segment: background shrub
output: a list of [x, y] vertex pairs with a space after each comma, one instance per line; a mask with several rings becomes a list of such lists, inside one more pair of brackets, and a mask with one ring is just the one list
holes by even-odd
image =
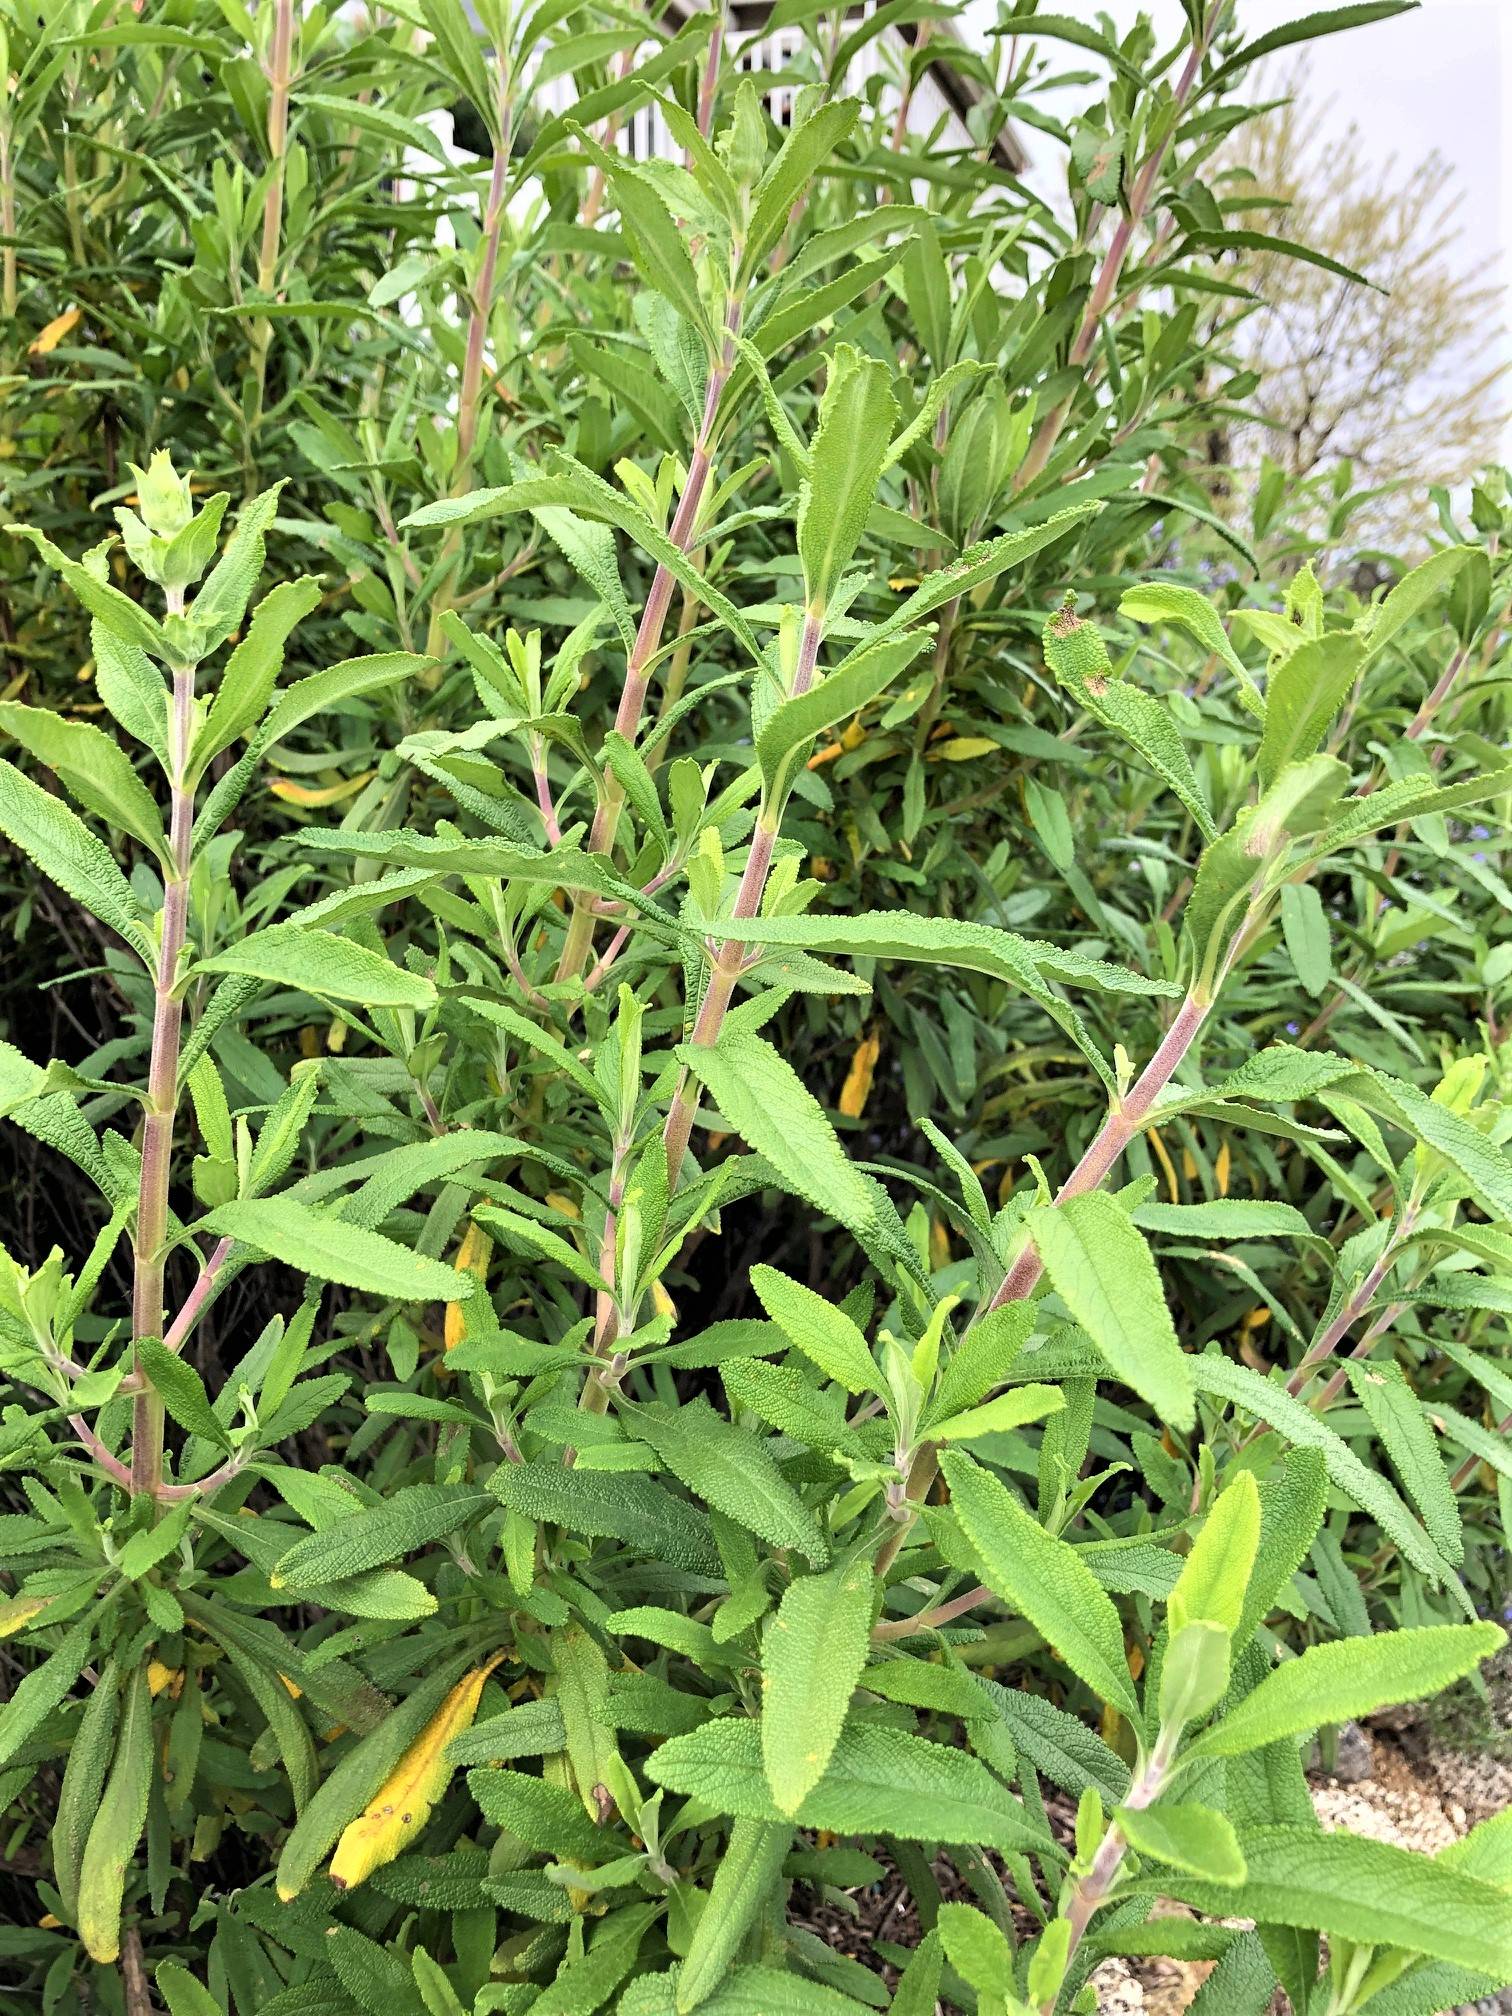
[[[808, 13], [784, 131], [708, 15], [425, 4], [416, 19], [181, 4], [10, 14], [0, 167], [7, 322], [0, 803], [12, 934], [0, 1086], [18, 1152], [0, 1281], [10, 1699], [0, 1715], [14, 2006], [142, 2011], [790, 2011], [1091, 2008], [1090, 1968], [1114, 1951], [1219, 1957], [1212, 2008], [1429, 2012], [1511, 1980], [1505, 1815], [1433, 1861], [1316, 1827], [1297, 1755], [1315, 1729], [1464, 1681], [1499, 1644], [1512, 1379], [1503, 1354], [1512, 1189], [1505, 1096], [1505, 477], [1439, 504], [1404, 557], [1339, 549], [1355, 500], [1272, 466], [1242, 485], [1213, 456], [1258, 390], [1241, 356], [1255, 261], [1331, 262], [1272, 230], [1225, 164], [1256, 60], [1393, 8], [1347, 8], [1247, 42], [1226, 4], [1196, 10], [1175, 46], [1025, 9], [976, 52], [916, 5], [853, 26]], [[905, 25], [907, 76], [944, 61], [975, 86], [968, 148], [910, 137], [886, 91], [845, 92], [857, 49]], [[813, 1914], [889, 1869], [908, 1889], [918, 1940], [839, 1954]], [[991, 147], [1007, 118], [1068, 161], [1064, 198], [1037, 197]], [[611, 142], [654, 96], [683, 158], [637, 163]], [[543, 110], [550, 77], [573, 79], [574, 113]]]

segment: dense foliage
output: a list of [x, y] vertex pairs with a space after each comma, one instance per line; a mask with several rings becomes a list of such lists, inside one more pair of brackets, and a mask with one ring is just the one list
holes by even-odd
[[[803, 45], [777, 80], [741, 69], [716, 20], [554, 0], [363, 19], [286, 0], [72, 0], [46, 16], [0, 4], [3, 447], [0, 823], [14, 948], [1, 992], [0, 1099], [18, 1158], [0, 1258], [7, 1845], [0, 2009], [217, 2016], [548, 2016], [1090, 2011], [1107, 1954], [1215, 1959], [1198, 2010], [1423, 2016], [1512, 1980], [1512, 1815], [1431, 1859], [1317, 1826], [1299, 1759], [1316, 1730], [1468, 1681], [1501, 1645], [1512, 1418], [1507, 892], [1506, 478], [1422, 504], [1417, 552], [1350, 554], [1348, 480], [1238, 487], [1213, 453], [1256, 389], [1234, 357], [1256, 259], [1317, 259], [1221, 167], [1258, 58], [1398, 10], [1370, 0], [1247, 41], [1226, 0], [1190, 0], [1176, 44], [1023, 7], [972, 51], [930, 0], [855, 19], [783, 0]], [[846, 90], [868, 51], [910, 92], [944, 62], [971, 88], [965, 144], [910, 132], [891, 89]], [[884, 1880], [907, 1901], [908, 1941], [819, 1936]], [[1038, 197], [994, 146], [1007, 121], [1067, 168], [1064, 197]], [[612, 143], [651, 104], [681, 157], [635, 160]]]

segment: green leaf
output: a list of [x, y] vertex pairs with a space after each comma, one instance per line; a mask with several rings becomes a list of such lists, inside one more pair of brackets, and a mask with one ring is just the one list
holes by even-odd
[[407, 1249], [396, 1242], [284, 1195], [260, 1200], [241, 1199], [222, 1206], [201, 1221], [204, 1230], [220, 1237], [231, 1237], [317, 1279], [331, 1281], [372, 1294], [407, 1301], [452, 1301], [465, 1299], [475, 1285], [471, 1277]]
[[766, 1312], [777, 1324], [790, 1344], [811, 1360], [826, 1376], [854, 1395], [878, 1391], [878, 1371], [863, 1333], [839, 1305], [762, 1263], [751, 1269], [751, 1285]]
[[1320, 754], [1289, 768], [1264, 792], [1258, 804], [1241, 811], [1235, 823], [1204, 851], [1194, 886], [1183, 913], [1200, 969], [1211, 966], [1237, 933], [1243, 916], [1243, 900], [1256, 889], [1271, 854], [1283, 852], [1288, 841], [1313, 832], [1348, 785], [1348, 774], [1341, 762]]
[[195, 774], [201, 774], [212, 758], [255, 727], [268, 707], [283, 660], [285, 643], [297, 624], [318, 605], [321, 592], [319, 580], [312, 577], [275, 586], [259, 603], [245, 634], [228, 659], [204, 725], [195, 739], [192, 755]]
[[1258, 36], [1210, 74], [1204, 88], [1210, 91], [1231, 74], [1289, 46], [1389, 18], [1411, 10], [1417, 0], [1355, 0], [1348, 4], [1301, 17], [1283, 24]]
[[712, 352], [714, 338], [684, 234], [674, 221], [653, 180], [623, 158], [605, 149], [574, 120], [570, 128], [585, 153], [610, 182], [623, 229], [633, 252], [637, 267], [648, 284], [662, 294], [701, 337], [706, 348]]
[[1093, 1191], [1035, 1212], [1029, 1221], [1031, 1235], [1055, 1290], [1117, 1376], [1151, 1404], [1161, 1419], [1184, 1431], [1195, 1421], [1195, 1397], [1187, 1360], [1176, 1338], [1154, 1260], [1124, 1208], [1106, 1193]]
[[155, 1970], [154, 1979], [159, 1992], [167, 2005], [169, 2016], [226, 2016], [222, 2006], [185, 1968], [172, 1961], [163, 1961]]
[[872, 1182], [851, 1164], [824, 1111], [785, 1058], [759, 1036], [727, 1025], [714, 1047], [680, 1044], [676, 1055], [708, 1089], [728, 1125], [779, 1171], [788, 1186], [854, 1233], [871, 1225], [877, 1210]]
[[514, 1771], [478, 1767], [468, 1772], [468, 1787], [486, 1819], [515, 1835], [529, 1847], [559, 1859], [594, 1866], [622, 1852], [611, 1831], [589, 1817], [580, 1798], [564, 1786]]
[[1458, 545], [1432, 555], [1397, 582], [1363, 625], [1367, 658], [1375, 656], [1415, 618], [1446, 593], [1464, 566], [1479, 554], [1480, 548]]
[[842, 1731], [853, 1691], [866, 1662], [876, 1597], [875, 1579], [869, 1559], [863, 1558], [820, 1575], [799, 1577], [790, 1583], [764, 1635], [762, 1660], [763, 1698], [761, 1725], [763, 1759], [773, 1798], [781, 1813], [794, 1816], [824, 1773]]
[[797, 548], [802, 564], [808, 610], [822, 616], [863, 535], [898, 416], [888, 365], [843, 343], [831, 353], [828, 377], [805, 476], [800, 487], [796, 523]]
[[950, 1490], [952, 1511], [979, 1564], [985, 1585], [1025, 1617], [1094, 1693], [1138, 1722], [1140, 1712], [1125, 1658], [1123, 1631], [1114, 1605], [1072, 1546], [1048, 1534], [997, 1478], [960, 1452], [948, 1451], [940, 1460]]
[[98, 1963], [113, 1963], [119, 1956], [121, 1914], [126, 1877], [146, 1820], [154, 1766], [153, 1711], [144, 1666], [139, 1666], [127, 1681], [115, 1757], [90, 1829], [80, 1868], [77, 1929], [89, 1956]]
[[1512, 765], [1494, 769], [1479, 770], [1451, 785], [1439, 786], [1421, 776], [1398, 779], [1367, 795], [1352, 798], [1334, 823], [1321, 833], [1309, 851], [1309, 860], [1320, 860], [1360, 840], [1401, 821], [1442, 815], [1512, 792]]
[[[1049, 1848], [1047, 1833], [973, 1756], [889, 1728], [865, 1726], [849, 1729], [840, 1738], [824, 1776], [794, 1816], [800, 1826], [848, 1834], [889, 1834], [899, 1838], [1042, 1852]], [[732, 1716], [661, 1744], [644, 1766], [651, 1781], [734, 1817], [779, 1822], [787, 1818], [777, 1810], [765, 1777], [758, 1725], [749, 1719]]]
[[1318, 1449], [1332, 1483], [1372, 1518], [1414, 1566], [1431, 1575], [1449, 1577], [1449, 1568], [1388, 1482], [1361, 1462], [1337, 1434], [1310, 1409], [1287, 1393], [1284, 1384], [1210, 1352], [1188, 1360], [1198, 1390], [1226, 1400], [1277, 1430], [1284, 1437], [1303, 1448]]
[[265, 489], [240, 507], [235, 528], [213, 569], [205, 579], [193, 603], [189, 617], [203, 640], [200, 656], [207, 656], [219, 647], [240, 624], [263, 567], [265, 534], [273, 520], [284, 484], [280, 481]]
[[982, 1912], [961, 1902], [946, 1902], [939, 1907], [937, 1927], [946, 1957], [955, 1971], [984, 1998], [995, 1993], [1003, 1983], [1013, 1978], [1013, 1952], [1003, 1931]]
[[880, 911], [851, 916], [812, 915], [719, 921], [719, 935], [744, 943], [796, 946], [820, 954], [937, 964], [981, 973], [1019, 987], [1039, 999], [1046, 994], [1045, 981], [1051, 979], [1100, 991], [1141, 996], [1176, 996], [1182, 991], [1172, 983], [1151, 979], [1071, 949], [1028, 939], [993, 925], [902, 911]]
[[1464, 1558], [1464, 1543], [1458, 1506], [1430, 1419], [1431, 1410], [1413, 1394], [1399, 1365], [1388, 1360], [1375, 1364], [1348, 1359], [1344, 1366], [1355, 1395], [1387, 1452], [1410, 1501], [1415, 1505], [1432, 1540], [1447, 1560], [1458, 1565]]
[[928, 1437], [931, 1442], [948, 1443], [972, 1440], [984, 1436], [1004, 1433], [1062, 1411], [1065, 1403], [1061, 1390], [1045, 1385], [1029, 1383], [985, 1403], [928, 1423]]
[[415, 678], [435, 661], [410, 652], [390, 652], [347, 659], [303, 678], [279, 692], [255, 742], [260, 752], [276, 744], [317, 713], [339, 709], [344, 704], [402, 680]]
[[[864, 2016], [869, 2006], [816, 1981], [776, 1967], [752, 1965], [736, 1968], [712, 1993], [696, 2004], [703, 2016]], [[628, 1986], [618, 2002], [618, 2016], [682, 2016], [683, 2006], [678, 1999], [679, 1969], [667, 1973], [642, 1975]]]
[[1264, 1926], [1295, 1926], [1320, 1931], [1339, 1941], [1404, 1948], [1477, 1969], [1501, 1981], [1512, 1977], [1512, 1925], [1503, 1891], [1421, 1853], [1339, 1832], [1287, 1825], [1245, 1829], [1239, 1836], [1248, 1871], [1244, 1883], [1233, 1889], [1179, 1876], [1160, 1885], [1162, 1892], [1211, 1915], [1251, 1917]]
[[795, 1830], [791, 1824], [737, 1819], [718, 1865], [707, 1903], [697, 1923], [677, 1980], [675, 2007], [680, 2016], [705, 2004], [729, 1971], [747, 1932], [756, 1920], [776, 1884]]
[[7, 1765], [40, 1725], [65, 1700], [88, 1660], [93, 1639], [93, 1622], [87, 1619], [74, 1625], [55, 1649], [38, 1665], [25, 1672], [16, 1683], [8, 1700], [0, 1708], [0, 1766]]
[[110, 852], [61, 801], [44, 790], [9, 762], [0, 758], [0, 830], [53, 881], [128, 942], [149, 963], [152, 945], [141, 922], [135, 896]]
[[1330, 924], [1320, 895], [1313, 883], [1288, 883], [1281, 890], [1281, 915], [1284, 940], [1299, 981], [1307, 993], [1315, 998], [1322, 994], [1332, 976], [1332, 957]]
[[1122, 615], [1140, 623], [1174, 623], [1189, 631], [1206, 650], [1220, 658], [1239, 681], [1242, 698], [1257, 712], [1261, 705], [1258, 685], [1232, 645], [1219, 614], [1206, 597], [1194, 589], [1173, 583], [1140, 582], [1123, 591], [1118, 608]]
[[1327, 1478], [1323, 1457], [1315, 1447], [1288, 1450], [1281, 1473], [1272, 1475], [1261, 1488], [1261, 1536], [1235, 1641], [1240, 1648], [1247, 1645], [1256, 1627], [1263, 1622], [1312, 1547], [1323, 1517], [1327, 1494]]
[[770, 803], [780, 805], [815, 736], [855, 715], [884, 692], [916, 656], [927, 640], [923, 633], [912, 633], [852, 654], [841, 667], [822, 675], [806, 694], [782, 701], [767, 717], [757, 736], [757, 754]]
[[856, 650], [867, 649], [912, 627], [926, 615], [946, 603], [967, 595], [975, 588], [1039, 553], [1102, 508], [1100, 502], [1072, 506], [1037, 524], [980, 542], [923, 580], [882, 623], [870, 630]]
[[55, 1882], [64, 1905], [64, 1917], [71, 1922], [76, 1918], [80, 1869], [90, 1827], [97, 1811], [112, 1757], [120, 1702], [120, 1683], [114, 1657], [103, 1662], [80, 1716], [71, 1729], [61, 1788], [50, 1831], [50, 1849]]
[[580, 1469], [565, 1470], [555, 1463], [500, 1464], [489, 1478], [489, 1488], [509, 1507], [534, 1521], [559, 1525], [571, 1532], [618, 1540], [655, 1560], [701, 1575], [718, 1574], [719, 1559], [707, 1519], [701, 1512], [651, 1480], [631, 1473], [600, 1475]]
[[783, 1477], [765, 1441], [721, 1419], [702, 1395], [668, 1412], [646, 1408], [625, 1409], [636, 1436], [650, 1444], [663, 1464], [702, 1501], [776, 1547], [793, 1547], [815, 1566], [825, 1565], [830, 1551], [821, 1530], [792, 1485]]
[[56, 773], [77, 801], [100, 818], [130, 834], [160, 857], [164, 849], [163, 822], [158, 807], [116, 740], [95, 726], [50, 711], [7, 701], [0, 703], [0, 728]]
[[1046, 622], [1041, 639], [1047, 665], [1083, 708], [1124, 738], [1174, 793], [1192, 815], [1205, 839], [1215, 839], [1217, 828], [1167, 704], [1127, 680], [1116, 677], [1096, 628], [1064, 608]]
[[1235, 1756], [1283, 1738], [1313, 1731], [1321, 1726], [1371, 1714], [1383, 1707], [1422, 1700], [1469, 1674], [1505, 1643], [1505, 1633], [1493, 1622], [1429, 1626], [1316, 1645], [1278, 1667], [1194, 1744], [1191, 1755]]
[[854, 128], [861, 107], [858, 100], [851, 98], [830, 100], [793, 125], [775, 159], [766, 170], [756, 188], [740, 268], [742, 278], [757, 273], [786, 228], [795, 201], [813, 186], [820, 170]]
[[1261, 1505], [1254, 1477], [1241, 1470], [1220, 1494], [1207, 1515], [1168, 1600], [1168, 1619], [1173, 1633], [1194, 1621], [1213, 1622], [1231, 1635], [1238, 1629], [1261, 1535]]
[[1200, 250], [1216, 252], [1234, 250], [1256, 251], [1314, 266], [1352, 283], [1371, 288], [1378, 292], [1385, 291], [1363, 274], [1304, 243], [1249, 229], [1204, 229], [1192, 234], [1190, 242]]
[[194, 971], [243, 974], [299, 989], [322, 998], [380, 1008], [407, 1008], [423, 1011], [436, 1005], [436, 990], [429, 980], [402, 967], [367, 946], [334, 932], [284, 923], [255, 933], [197, 964]]
[[362, 1507], [354, 1502], [352, 1512], [333, 1527], [305, 1536], [280, 1556], [268, 1579], [273, 1587], [295, 1589], [334, 1582], [365, 1573], [430, 1545], [491, 1508], [491, 1495], [476, 1487], [423, 1484], [404, 1487], [377, 1507]]
[[170, 1416], [189, 1433], [207, 1438], [225, 1451], [231, 1446], [225, 1429], [210, 1404], [201, 1378], [194, 1368], [154, 1338], [143, 1338], [136, 1341], [137, 1356], [149, 1380], [162, 1399]]
[[13, 523], [3, 529], [31, 541], [46, 563], [58, 573], [75, 597], [111, 636], [155, 658], [165, 658], [168, 654], [162, 628], [130, 597], [97, 576], [84, 565], [71, 559], [37, 529]]
[[1267, 682], [1265, 724], [1257, 762], [1262, 786], [1269, 788], [1286, 765], [1315, 755], [1358, 674], [1364, 656], [1360, 641], [1348, 632], [1334, 632], [1302, 643], [1271, 672]]
[[1472, 1195], [1495, 1221], [1512, 1222], [1512, 1158], [1452, 1107], [1429, 1096], [1414, 1085], [1376, 1070], [1338, 1081], [1334, 1089], [1388, 1119], [1443, 1158], [1463, 1180]]
[[1141, 1855], [1219, 1884], [1234, 1885], [1244, 1882], [1248, 1868], [1231, 1822], [1224, 1815], [1200, 1804], [1161, 1803], [1140, 1809], [1118, 1806], [1113, 1816], [1131, 1847]]

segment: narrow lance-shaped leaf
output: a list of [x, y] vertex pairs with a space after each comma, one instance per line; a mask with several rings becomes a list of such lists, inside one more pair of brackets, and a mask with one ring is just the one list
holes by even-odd
[[790, 1584], [763, 1638], [762, 1748], [767, 1777], [776, 1805], [785, 1814], [794, 1816], [824, 1772], [843, 1728], [853, 1689], [865, 1664], [875, 1601], [875, 1580], [869, 1560], [862, 1558], [818, 1576], [800, 1577]]
[[1195, 1418], [1195, 1397], [1187, 1362], [1176, 1337], [1152, 1255], [1122, 1206], [1104, 1192], [1089, 1192], [1033, 1214], [1030, 1232], [1054, 1288], [1116, 1374], [1151, 1404], [1161, 1418], [1179, 1428], [1190, 1428]]
[[471, 1293], [475, 1284], [444, 1263], [416, 1253], [393, 1240], [283, 1195], [264, 1199], [240, 1199], [218, 1208], [202, 1221], [203, 1229], [214, 1235], [231, 1237], [311, 1276], [375, 1294], [411, 1301], [455, 1301]]
[[1383, 1707], [1425, 1699], [1472, 1672], [1505, 1642], [1505, 1633], [1493, 1622], [1429, 1626], [1316, 1645], [1281, 1665], [1197, 1741], [1193, 1754], [1228, 1757], [1332, 1723], [1371, 1714]]
[[950, 1490], [952, 1511], [975, 1556], [987, 1586], [1024, 1616], [1100, 1699], [1114, 1705], [1137, 1722], [1139, 1711], [1124, 1652], [1123, 1632], [1114, 1605], [1072, 1546], [1048, 1533], [1014, 1498], [998, 1479], [960, 1452], [947, 1451], [940, 1463]]
[[898, 417], [889, 370], [880, 360], [869, 358], [845, 344], [834, 352], [797, 511], [797, 540], [809, 610], [823, 613], [859, 542], [872, 507], [885, 455]]

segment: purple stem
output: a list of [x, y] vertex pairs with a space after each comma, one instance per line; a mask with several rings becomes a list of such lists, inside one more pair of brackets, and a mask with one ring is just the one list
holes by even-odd
[[[1055, 1197], [1058, 1204], [1098, 1188], [1111, 1172], [1135, 1134], [1141, 1130], [1153, 1105], [1192, 1046], [1211, 1005], [1190, 994], [1183, 1002], [1161, 1044], [1122, 1102], [1113, 1107], [1095, 1138]], [[1039, 1281], [1044, 1265], [1031, 1243], [1019, 1254], [988, 1305], [991, 1310], [1028, 1297]]]

